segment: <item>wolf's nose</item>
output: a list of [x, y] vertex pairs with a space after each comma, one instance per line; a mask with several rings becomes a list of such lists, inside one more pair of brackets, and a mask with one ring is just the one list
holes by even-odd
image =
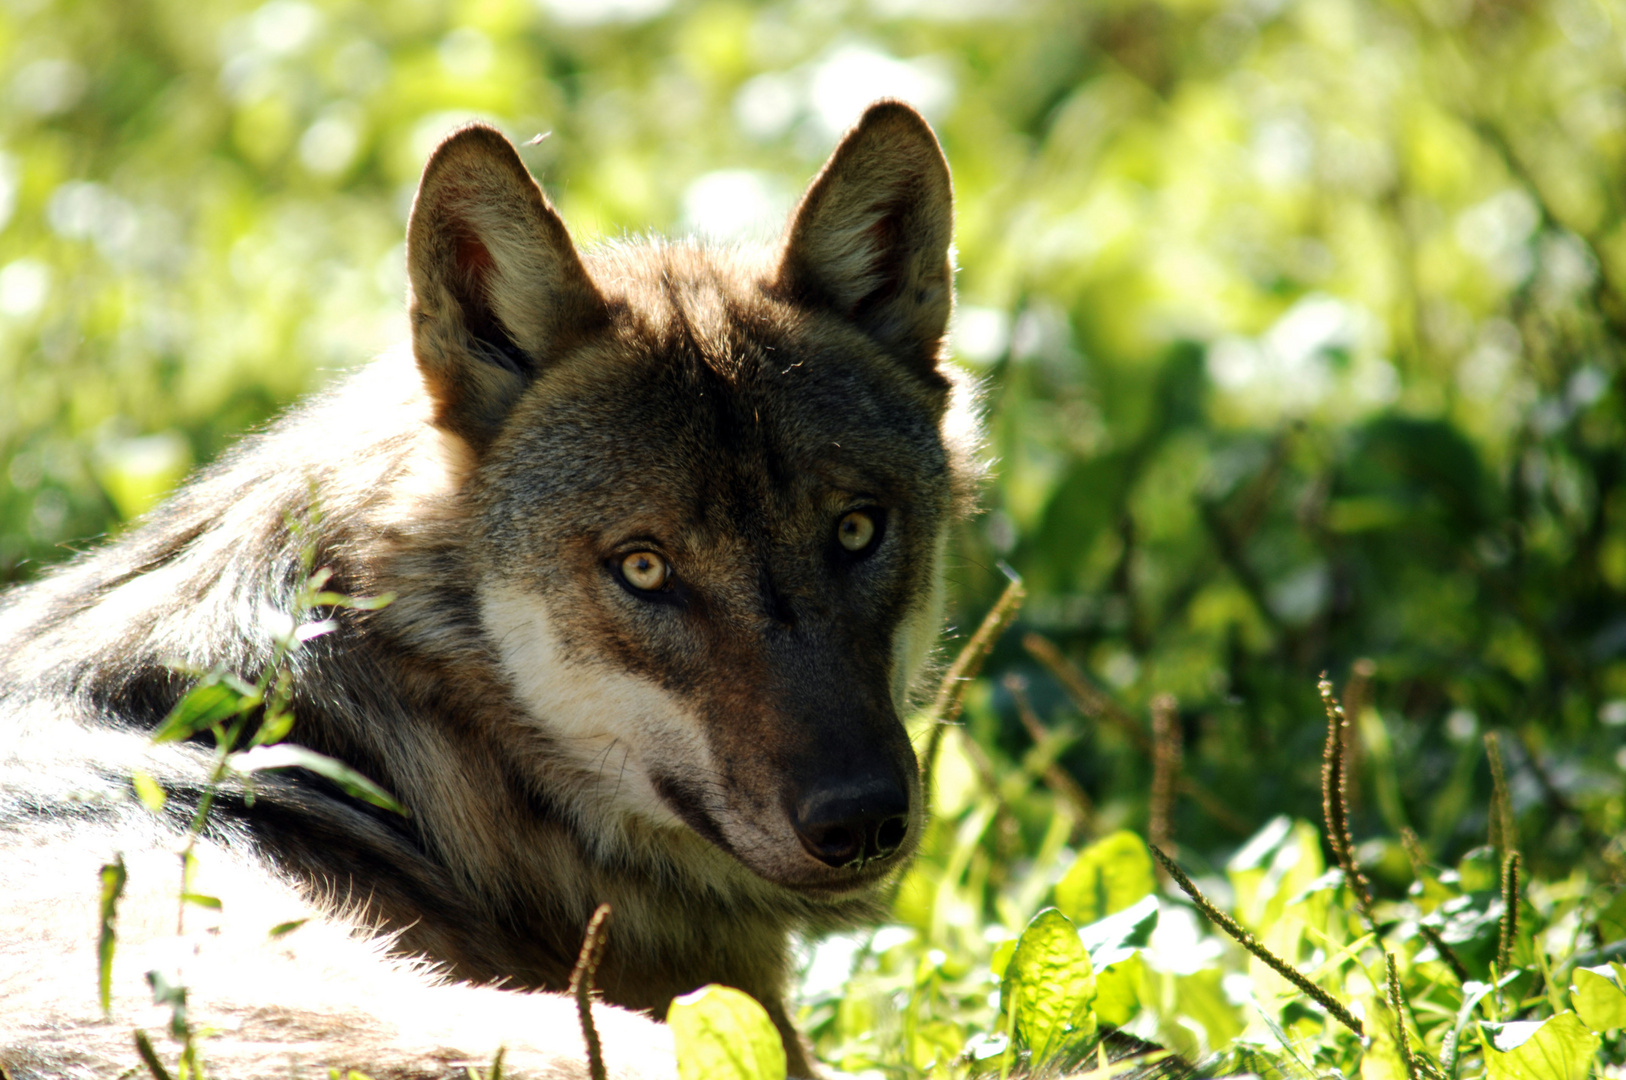
[[869, 862], [889, 857], [903, 844], [908, 828], [908, 797], [906, 791], [891, 782], [874, 781], [869, 783], [837, 786], [817, 790], [801, 799], [795, 807], [794, 826], [800, 841], [809, 854], [833, 868], [859, 867]]

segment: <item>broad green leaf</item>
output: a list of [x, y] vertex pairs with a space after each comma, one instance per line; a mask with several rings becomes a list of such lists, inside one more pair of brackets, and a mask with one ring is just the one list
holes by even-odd
[[1575, 1014], [1567, 1011], [1544, 1020], [1480, 1025], [1488, 1080], [1587, 1080], [1601, 1038], [1582, 1024]]
[[1113, 964], [1147, 946], [1158, 922], [1159, 907], [1156, 895], [1147, 895], [1139, 901], [1110, 916], [1079, 928], [1079, 935], [1097, 969]]
[[666, 1017], [673, 1034], [681, 1080], [785, 1080], [786, 1060], [782, 1040], [764, 1008], [747, 993], [715, 983], [674, 999]]
[[1092, 1007], [1097, 992], [1091, 961], [1072, 922], [1053, 907], [1039, 912], [1024, 930], [1006, 968], [1001, 984], [1001, 1009], [1014, 1018], [1016, 1038], [1032, 1051], [1032, 1069], [1040, 1071], [1073, 1041], [1095, 1034], [1096, 1022]]
[[1096, 991], [1093, 1009], [1099, 1022], [1118, 1027], [1125, 1025], [1140, 1011], [1140, 989], [1146, 966], [1138, 954], [1131, 954], [1106, 967], [1097, 969], [1095, 977]]
[[1151, 857], [1141, 839], [1129, 831], [1118, 831], [1103, 838], [1084, 850], [1056, 887], [1056, 905], [1065, 916], [1078, 923], [1091, 923], [1129, 907], [1154, 890], [1155, 880]]
[[1309, 890], [1324, 872], [1319, 832], [1311, 823], [1278, 816], [1255, 834], [1227, 864], [1227, 875], [1236, 894], [1232, 914], [1246, 927], [1263, 937], [1267, 945], [1287, 955], [1297, 943], [1282, 936], [1296, 934], [1297, 920], [1283, 920], [1283, 914], [1290, 901]]
[[1175, 976], [1175, 1013], [1199, 1023], [1207, 1039], [1209, 1051], [1221, 1050], [1244, 1031], [1245, 1025], [1238, 1007], [1232, 1003], [1223, 986], [1224, 972], [1216, 967], [1208, 967], [1188, 975]]
[[1575, 971], [1571, 994], [1576, 1014], [1585, 1026], [1596, 1032], [1602, 1033], [1626, 1026], [1626, 994], [1612, 978], [1613, 971], [1608, 965], [1594, 968], [1580, 968]]
[[282, 743], [270, 746], [263, 746], [228, 755], [227, 765], [237, 773], [248, 774], [260, 771], [298, 767], [307, 769], [336, 783], [347, 793], [388, 810], [407, 816], [409, 812], [383, 789], [340, 761], [293, 744]]

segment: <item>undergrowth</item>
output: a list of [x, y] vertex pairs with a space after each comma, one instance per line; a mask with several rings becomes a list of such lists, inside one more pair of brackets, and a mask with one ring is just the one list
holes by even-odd
[[[1494, 782], [1487, 843], [1444, 865], [1408, 830], [1393, 838], [1410, 860], [1410, 887], [1391, 895], [1376, 890], [1358, 854], [1372, 839], [1350, 835], [1350, 759], [1359, 732], [1326, 677], [1322, 822], [1277, 817], [1261, 824], [1223, 865], [1186, 872], [1172, 827], [1174, 800], [1186, 798], [1223, 814], [1225, 797], [1183, 776], [1174, 701], [1156, 699], [1149, 727], [1112, 701], [1045, 640], [1029, 636], [1025, 646], [1070, 692], [1082, 722], [1115, 725], [1151, 758], [1154, 776], [1145, 833], [1103, 828], [1089, 797], [1056, 763], [1080, 727], [1049, 728], [1033, 713], [1021, 681], [1006, 681], [1034, 745], [1020, 760], [1002, 760], [954, 724], [985, 656], [1022, 601], [1015, 581], [947, 673], [935, 702], [916, 720], [934, 813], [919, 857], [897, 886], [887, 926], [806, 944], [799, 1019], [819, 1058], [845, 1073], [888, 1080], [1024, 1076], [1311, 1077], [1360, 1075], [1365, 1080], [1561, 1080], [1626, 1076], [1626, 893], [1596, 885], [1580, 867], [1565, 877], [1526, 877], [1496, 733], [1483, 740]], [[157, 740], [214, 735], [215, 767], [179, 854], [178, 925], [188, 905], [219, 906], [191, 890], [191, 853], [217, 789], [266, 768], [306, 767], [338, 780], [359, 796], [392, 805], [381, 791], [339, 764], [278, 740], [291, 733], [287, 660], [330, 619], [291, 620], [268, 667], [253, 684], [219, 669], [205, 674], [154, 734]], [[740, 991], [713, 985], [676, 1000], [669, 1014], [684, 1080], [782, 1080], [786, 1066], [778, 1037], [761, 1006]], [[161, 1053], [147, 1032], [134, 1033], [139, 1056], [155, 1080], [207, 1076], [206, 1043], [187, 1022], [183, 979], [158, 970], [149, 974], [155, 1001], [171, 1005], [170, 1048]], [[588, 1005], [599, 954], [614, 943], [608, 904], [594, 917], [573, 982], [596, 1078], [604, 1074]], [[104, 867], [101, 992], [106, 1007], [123, 864]], [[299, 611], [380, 604], [329, 594], [309, 552]], [[149, 777], [136, 776], [135, 791], [156, 811], [165, 797]], [[1359, 667], [1345, 698], [1365, 704], [1370, 667]], [[501, 1057], [470, 1077], [501, 1078]]]

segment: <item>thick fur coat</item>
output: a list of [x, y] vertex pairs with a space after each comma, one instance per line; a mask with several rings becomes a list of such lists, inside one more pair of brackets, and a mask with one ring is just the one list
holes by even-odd
[[[182, 980], [210, 1072], [233, 1077], [313, 1075], [354, 1067], [374, 1077], [460, 1075], [504, 1046], [510, 1075], [585, 1076], [585, 1050], [566, 987], [591, 912], [612, 905], [596, 1012], [612, 1076], [671, 1076], [671, 1038], [658, 1019], [675, 996], [714, 981], [745, 989], [764, 1003], [783, 1035], [793, 1076], [811, 1069], [785, 1008], [789, 935], [861, 921], [910, 855], [923, 825], [918, 765], [900, 718], [939, 628], [945, 536], [971, 503], [973, 430], [964, 393], [940, 362], [952, 295], [950, 175], [930, 128], [906, 105], [882, 102], [867, 111], [811, 185], [776, 249], [750, 253], [651, 240], [580, 253], [509, 143], [485, 126], [454, 133], [428, 162], [408, 230], [412, 340], [243, 443], [120, 538], [0, 600], [0, 1059], [10, 1076], [119, 1076], [137, 1064], [131, 1031], [140, 1026], [171, 1056], [144, 973]], [[220, 666], [251, 679], [267, 667], [279, 627], [325, 617], [336, 624], [292, 656], [292, 741], [345, 763], [394, 794], [411, 816], [380, 810], [301, 768], [228, 784], [210, 811], [191, 891], [221, 898], [219, 911], [190, 907], [177, 937], [178, 848], [214, 758], [209, 739], [155, 746], [149, 736], [202, 671]], [[96, 1002], [97, 869], [121, 854], [128, 868], [107, 1019]], [[295, 610], [309, 545], [338, 593], [395, 598], [379, 610]], [[137, 770], [156, 778], [169, 800], [156, 815], [130, 794]]]

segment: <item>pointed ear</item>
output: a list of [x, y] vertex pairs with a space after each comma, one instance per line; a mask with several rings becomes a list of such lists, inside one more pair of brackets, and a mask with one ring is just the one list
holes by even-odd
[[420, 182], [408, 227], [407, 257], [414, 354], [434, 402], [436, 423], [481, 449], [488, 443], [521, 391], [546, 363], [606, 321], [605, 303], [589, 278], [563, 224], [505, 137], [490, 127], [475, 124], [453, 133], [433, 152]]
[[852, 320], [892, 353], [926, 376], [934, 376], [952, 303], [952, 199], [949, 170], [937, 140], [924, 119], [912, 107], [894, 100], [873, 104], [844, 138], [808, 189], [791, 220], [773, 287], [794, 301], [826, 307]]

